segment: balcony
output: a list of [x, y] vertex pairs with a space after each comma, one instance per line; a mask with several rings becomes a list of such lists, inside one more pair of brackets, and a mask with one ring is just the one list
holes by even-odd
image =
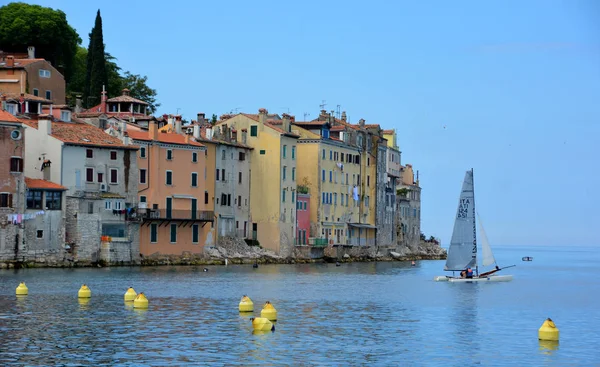
[[312, 246], [319, 247], [325, 247], [328, 245], [328, 241], [327, 238], [309, 238], [308, 244]]
[[205, 210], [194, 211], [190, 210], [178, 210], [156, 209], [147, 209], [145, 213], [141, 213], [137, 214], [140, 215], [144, 221], [160, 220], [175, 221], [187, 221], [210, 222], [214, 222], [214, 212]]

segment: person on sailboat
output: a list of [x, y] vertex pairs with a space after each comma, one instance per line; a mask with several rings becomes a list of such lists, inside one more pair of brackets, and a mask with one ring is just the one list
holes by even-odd
[[471, 268], [468, 268], [466, 271], [466, 278], [473, 278], [473, 272]]

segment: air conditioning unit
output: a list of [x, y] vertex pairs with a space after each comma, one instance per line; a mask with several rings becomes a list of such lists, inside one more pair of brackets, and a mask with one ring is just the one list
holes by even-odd
[[103, 192], [107, 192], [107, 185], [105, 183], [101, 183], [100, 186], [100, 191]]

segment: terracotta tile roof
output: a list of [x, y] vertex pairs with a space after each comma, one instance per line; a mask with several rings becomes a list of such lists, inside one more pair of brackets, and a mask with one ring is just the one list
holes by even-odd
[[387, 130], [383, 130], [383, 134], [390, 135], [394, 134], [395, 132], [395, 130], [394, 129], [391, 129]]
[[[37, 102], [41, 102], [46, 104], [50, 104], [53, 102], [51, 101], [41, 97], [32, 95], [33, 94], [24, 93], [24, 100], [26, 101]], [[16, 102], [20, 101], [21, 94], [19, 93], [3, 93], [7, 98], [7, 100], [12, 100]]]
[[[118, 138], [110, 135], [106, 133], [101, 129], [87, 123], [61, 122], [52, 122], [51, 130], [52, 130], [51, 136], [69, 145], [93, 146], [100, 147], [111, 147], [121, 149], [128, 149], [137, 150], [138, 146], [126, 145]], [[38, 120], [30, 120], [22, 119], [21, 122], [38, 130]]]
[[55, 183], [46, 180], [40, 179], [35, 179], [27, 177], [25, 177], [25, 183], [28, 188], [33, 189], [59, 190], [67, 190], [67, 188]]
[[[187, 142], [185, 141], [187, 136], [183, 135], [174, 133], [165, 133], [157, 132], [157, 141], [164, 143], [170, 144], [189, 145], [200, 147], [205, 146], [191, 139]], [[134, 131], [128, 130], [127, 135], [131, 138], [137, 140], [147, 141], [151, 141], [148, 131]]]
[[0, 121], [7, 122], [21, 122], [15, 116], [8, 112], [0, 109]]
[[136, 103], [146, 105], [148, 105], [148, 103], [130, 96], [128, 95], [122, 95], [120, 96], [114, 97], [107, 100], [108, 103], [112, 103], [114, 102], [118, 103], [123, 102], [132, 103]]
[[345, 129], [345, 127], [344, 126], [336, 125], [338, 126], [334, 126], [329, 130], [334, 131], [344, 131]]
[[365, 128], [380, 128], [380, 125], [378, 124], [365, 124]]
[[45, 61], [45, 59], [41, 59], [37, 58], [39, 59], [14, 59], [14, 66], [9, 68], [6, 64], [6, 60], [3, 61], [4, 65], [0, 64], [0, 68], [7, 68], [16, 69], [23, 68], [34, 63], [42, 61]]
[[[269, 127], [274, 130], [285, 135], [293, 137], [298, 137], [300, 136], [289, 132], [285, 132], [285, 131], [273, 125], [274, 121], [270, 120], [272, 122], [269, 122], [265, 123], [265, 126]], [[258, 114], [239, 113], [239, 114], [256, 121], [259, 121]], [[218, 121], [216, 125], [224, 123], [229, 119], [234, 117], [237, 115], [228, 115], [231, 116], [227, 119], [220, 121]], [[267, 116], [276, 116], [278, 115], [272, 114], [267, 114]], [[279, 124], [281, 123], [280, 120], [274, 120]]]

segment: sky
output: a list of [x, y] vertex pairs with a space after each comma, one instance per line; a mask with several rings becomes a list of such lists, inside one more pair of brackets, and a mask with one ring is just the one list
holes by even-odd
[[159, 113], [182, 114], [185, 119], [195, 119], [198, 112], [219, 115], [232, 112], [254, 112], [263, 107], [274, 113], [288, 112], [300, 120], [317, 118], [322, 102], [326, 109], [346, 111], [351, 122], [363, 119], [397, 131], [403, 164], [410, 163], [418, 171], [422, 190], [422, 233], [441, 238], [443, 244], [449, 243], [465, 170], [474, 168], [476, 204], [491, 245], [600, 245], [600, 59], [600, 2], [594, 0], [464, 1], [213, 1], [50, 1], [30, 2], [63, 10], [86, 45], [100, 3], [106, 49], [124, 70], [148, 76], [148, 85], [158, 90]]

